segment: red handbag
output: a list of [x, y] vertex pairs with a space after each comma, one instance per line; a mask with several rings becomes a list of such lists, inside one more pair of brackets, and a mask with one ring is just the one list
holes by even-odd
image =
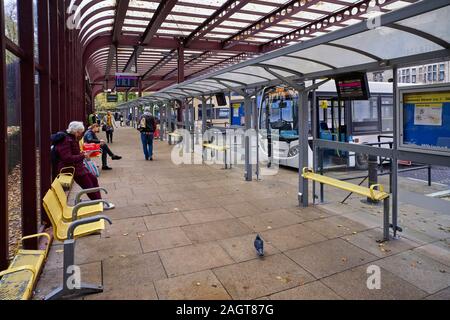
[[100, 144], [90, 143], [84, 143], [83, 146], [83, 151], [88, 151], [86, 152], [93, 151], [95, 152], [90, 153], [90, 157], [97, 157], [101, 155], [100, 146]]

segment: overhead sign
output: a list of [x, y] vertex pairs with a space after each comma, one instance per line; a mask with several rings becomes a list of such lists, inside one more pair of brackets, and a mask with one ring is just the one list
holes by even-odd
[[421, 86], [417, 87], [399, 88], [400, 110], [399, 121], [400, 135], [399, 140], [401, 149], [420, 150], [428, 153], [443, 154], [450, 155], [450, 86]]
[[128, 88], [137, 87], [138, 85], [139, 75], [136, 73], [116, 73], [115, 78], [116, 76], [116, 88]]
[[335, 79], [336, 88], [339, 99], [360, 100], [369, 100], [370, 95], [367, 77], [366, 73], [350, 73], [339, 76], [338, 75]]
[[106, 98], [107, 102], [118, 102], [118, 96], [117, 94], [113, 94], [107, 93]]

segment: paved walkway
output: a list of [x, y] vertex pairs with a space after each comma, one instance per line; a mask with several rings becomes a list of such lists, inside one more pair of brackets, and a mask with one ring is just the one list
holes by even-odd
[[[107, 212], [114, 222], [100, 235], [91, 236], [77, 240], [76, 263], [81, 266], [83, 282], [104, 283], [104, 293], [84, 297], [83, 299], [412, 299], [433, 298], [450, 299], [450, 216], [406, 204], [401, 205], [400, 223], [404, 229], [402, 239], [379, 245], [375, 240], [381, 238], [382, 207], [364, 204], [358, 196], [351, 196], [346, 204], [337, 204], [346, 196], [345, 192], [326, 189], [328, 204], [302, 209], [297, 207], [297, 174], [291, 170], [281, 170], [278, 175], [256, 182], [244, 182], [242, 169], [223, 170], [219, 166], [195, 165], [174, 165], [170, 160], [170, 148], [166, 142], [156, 142], [155, 162], [144, 161], [137, 130], [122, 127], [115, 132], [114, 143], [110, 145], [114, 152], [123, 156], [121, 161], [110, 161], [113, 171], [102, 172], [100, 183], [109, 190], [108, 199], [116, 204], [117, 209]], [[62, 282], [62, 245], [56, 242], [52, 247], [49, 258], [39, 282], [35, 299], [39, 299]], [[367, 285], [367, 268], [370, 264], [381, 267], [381, 289], [368, 290]], [[256, 233], [260, 233], [265, 242], [265, 258], [257, 258], [253, 245]], [[400, 179], [402, 188], [411, 188], [411, 181]], [[426, 193], [441, 189], [432, 186]]]

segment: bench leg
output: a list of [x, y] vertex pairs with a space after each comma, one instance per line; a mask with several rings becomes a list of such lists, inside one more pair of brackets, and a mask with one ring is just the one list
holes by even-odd
[[383, 241], [389, 241], [389, 229], [390, 225], [389, 218], [390, 213], [389, 212], [390, 208], [389, 207], [389, 198], [385, 198], [383, 201], [384, 207], [383, 226]]
[[69, 289], [65, 288], [62, 286], [56, 289], [49, 294], [45, 297], [45, 300], [61, 300], [67, 298], [74, 298], [74, 297], [103, 292], [103, 287], [98, 285], [86, 284], [81, 284], [80, 288], [76, 289]]

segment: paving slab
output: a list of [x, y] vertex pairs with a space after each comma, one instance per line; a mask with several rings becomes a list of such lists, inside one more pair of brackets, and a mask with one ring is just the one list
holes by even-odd
[[381, 281], [381, 285], [380, 289], [369, 289], [367, 285], [368, 277], [373, 273], [367, 273], [367, 267], [370, 265], [364, 265], [327, 277], [321, 280], [326, 286], [330, 288], [340, 296], [346, 299], [353, 300], [413, 300], [420, 299], [426, 296], [427, 293], [404, 280], [391, 273], [384, 268], [380, 268]]
[[309, 228], [302, 224], [296, 224], [289, 226], [265, 231], [261, 233], [262, 237], [265, 241], [270, 243], [281, 251], [285, 251], [302, 247], [318, 242], [327, 240], [327, 238], [323, 236], [319, 233]]
[[226, 252], [217, 242], [210, 242], [206, 243], [192, 245], [176, 248], [159, 251], [162, 262], [169, 277], [173, 277], [226, 265], [231, 264], [234, 262], [230, 256]]
[[425, 298], [428, 300], [443, 300], [450, 301], [450, 287], [449, 287], [445, 289], [427, 297]]
[[80, 264], [84, 264], [89, 262], [100, 261], [110, 257], [114, 257], [132, 255], [142, 253], [142, 250], [137, 235], [130, 234], [126, 236], [120, 236], [105, 238], [100, 238], [102, 239], [88, 237], [77, 240], [75, 252], [75, 263]]
[[208, 270], [181, 276], [155, 281], [155, 285], [159, 299], [162, 300], [230, 300], [231, 298], [213, 272]]
[[192, 243], [180, 227], [175, 227], [173, 228], [163, 229], [150, 231], [141, 233], [139, 238], [142, 248], [143, 252], [148, 252], [171, 248], [183, 246], [188, 245]]
[[321, 242], [305, 247], [285, 252], [285, 254], [317, 278], [322, 278], [366, 263], [377, 259], [377, 257], [368, 253], [349, 243], [341, 239], [334, 239], [322, 242]]
[[378, 261], [376, 263], [385, 269], [407, 281], [430, 294], [435, 293], [450, 286], [450, 267], [447, 266], [420, 253], [412, 251], [408, 251], [392, 256], [388, 257]]
[[310, 283], [277, 293], [268, 297], [272, 300], [341, 300], [343, 299], [332, 290], [319, 281], [315, 281]]
[[190, 224], [183, 214], [179, 213], [169, 213], [167, 214], [161, 214], [148, 216], [144, 217], [145, 224], [148, 230], [155, 230], [181, 226]]
[[146, 216], [151, 214], [151, 212], [146, 205], [134, 205], [132, 206], [128, 206], [120, 208], [116, 207], [115, 209], [105, 212], [113, 221], [119, 219], [124, 219], [136, 217]]
[[321, 210], [317, 208], [313, 207], [302, 208], [298, 207], [297, 208], [293, 208], [287, 209], [289, 211], [297, 215], [302, 218], [303, 221], [307, 221], [325, 218], [335, 215], [325, 210]]
[[113, 224], [107, 226], [105, 230], [102, 233], [102, 238], [116, 236], [122, 236], [126, 234], [136, 235], [137, 233], [147, 231], [147, 228], [142, 217], [136, 217], [138, 218], [118, 219], [113, 221]]
[[192, 225], [186, 226], [181, 227], [188, 237], [193, 243], [225, 239], [252, 233], [251, 229], [237, 219], [229, 219], [225, 220], [215, 221], [201, 224]]
[[183, 213], [184, 217], [188, 220], [190, 224], [196, 224], [208, 222], [212, 221], [223, 220], [233, 218], [233, 216], [227, 211], [225, 209], [216, 207], [216, 208], [201, 209], [189, 211], [184, 211]]
[[[223, 240], [219, 240], [220, 244], [233, 259], [233, 260], [237, 262], [241, 262], [253, 259], [259, 259], [260, 257], [258, 256], [254, 247], [254, 241], [256, 237], [256, 233], [247, 235], [231, 238]], [[266, 240], [264, 243], [264, 256], [272, 255], [281, 252]]]
[[359, 223], [347, 218], [340, 216], [333, 216], [331, 217], [312, 221], [308, 221], [304, 223], [305, 226], [314, 230], [318, 232], [326, 237], [330, 239], [338, 238], [339, 237], [368, 229], [367, 227]]
[[237, 218], [251, 215], [255, 215], [264, 212], [259, 209], [250, 203], [248, 202], [243, 202], [239, 203], [233, 203], [222, 206], [235, 217], [237, 217]]
[[445, 239], [430, 244], [418, 247], [413, 250], [419, 253], [427, 256], [447, 266], [450, 266], [450, 241]]
[[379, 240], [383, 238], [383, 232], [380, 228], [371, 229], [354, 234], [350, 234], [341, 238], [364, 250], [376, 256], [381, 258], [399, 253], [420, 246], [420, 244], [406, 238], [392, 239], [388, 241], [380, 243]]
[[157, 253], [148, 253], [146, 254], [134, 255], [130, 256], [109, 258], [103, 261], [103, 272], [104, 292], [86, 297], [86, 299], [101, 300], [152, 300], [157, 299], [153, 281], [163, 279], [167, 277], [159, 257]]
[[303, 221], [299, 216], [292, 213], [284, 209], [257, 215], [252, 216], [248, 216], [239, 218], [239, 220], [245, 224], [254, 231], [257, 232], [274, 229], [293, 224], [299, 223]]
[[301, 285], [314, 280], [315, 278], [283, 254], [276, 254], [262, 259], [256, 259], [215, 269], [213, 270], [218, 279], [219, 279], [233, 299], [254, 299], [294, 287]]

